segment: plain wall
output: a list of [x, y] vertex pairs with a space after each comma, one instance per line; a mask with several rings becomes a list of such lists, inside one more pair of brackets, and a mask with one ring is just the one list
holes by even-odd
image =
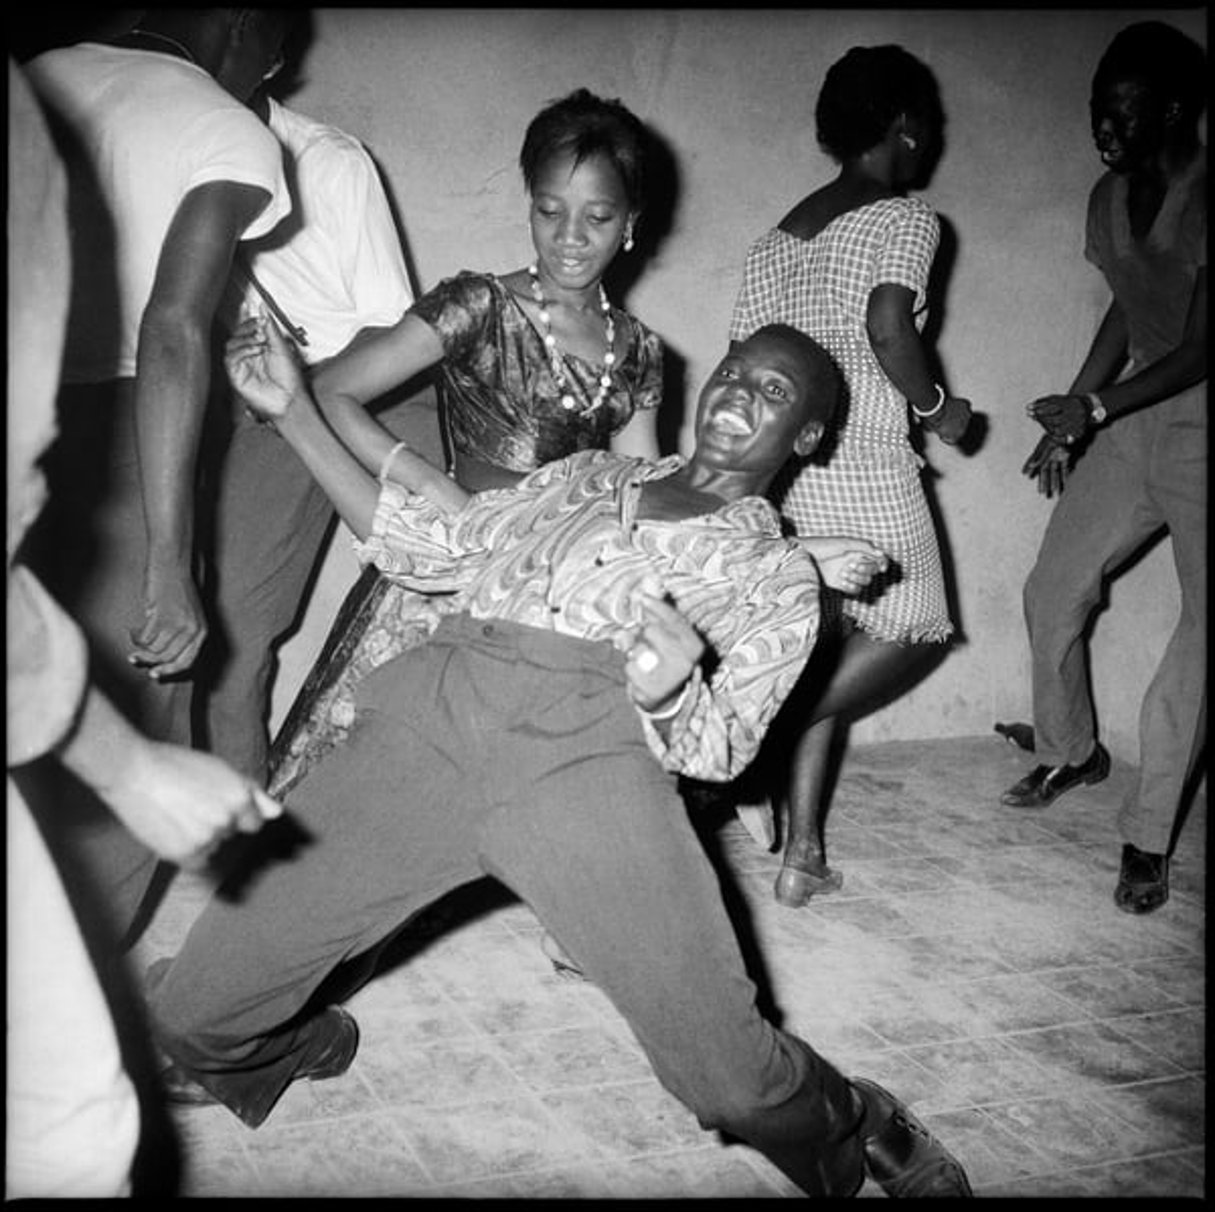
[[[506, 273], [532, 258], [517, 156], [526, 124], [543, 104], [580, 86], [621, 99], [657, 131], [673, 155], [680, 190], [669, 230], [622, 303], [661, 334], [684, 381], [663, 404], [675, 419], [691, 417], [696, 391], [722, 352], [747, 245], [836, 169], [815, 144], [812, 110], [826, 69], [852, 45], [896, 42], [928, 62], [940, 81], [947, 119], [945, 156], [922, 196], [940, 213], [947, 233], [937, 267], [946, 271], [931, 326], [946, 383], [985, 415], [989, 433], [981, 450], [969, 456], [929, 438], [925, 453], [962, 636], [945, 661], [913, 691], [854, 726], [856, 741], [986, 734], [997, 720], [1030, 720], [1030, 683], [1020, 595], [1052, 506], [1019, 471], [1040, 433], [1024, 414], [1031, 398], [1069, 386], [1109, 298], [1102, 278], [1082, 257], [1085, 200], [1101, 169], [1088, 129], [1088, 86], [1099, 55], [1117, 30], [1138, 19], [1167, 19], [1205, 44], [1205, 10], [1021, 11], [406, 9], [317, 9], [303, 87], [287, 103], [361, 137], [382, 168], [419, 292], [463, 267]], [[1137, 707], [1177, 617], [1179, 602], [1168, 539], [1114, 583], [1093, 640], [1093, 679], [1103, 738], [1117, 758], [1138, 761]], [[306, 673], [355, 568], [346, 532], [339, 532], [302, 629], [284, 648], [274, 699], [277, 721]], [[675, 424], [672, 439], [685, 450], [690, 430]]]

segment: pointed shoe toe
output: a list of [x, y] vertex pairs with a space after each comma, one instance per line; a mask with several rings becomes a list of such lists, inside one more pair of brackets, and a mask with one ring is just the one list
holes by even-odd
[[866, 1165], [869, 1174], [890, 1198], [935, 1198], [974, 1197], [964, 1168], [949, 1151], [907, 1107], [882, 1087], [866, 1079], [852, 1079], [852, 1085], [860, 1094], [865, 1106], [865, 1119], [861, 1128]]

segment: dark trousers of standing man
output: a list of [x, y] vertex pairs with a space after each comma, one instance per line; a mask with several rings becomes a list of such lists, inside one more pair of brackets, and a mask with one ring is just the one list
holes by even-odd
[[1052, 515], [1024, 595], [1032, 658], [1034, 722], [1039, 760], [1047, 765], [1084, 763], [1097, 741], [1085, 635], [1090, 617], [1101, 601], [1105, 582], [1167, 527], [1181, 591], [1181, 613], [1140, 707], [1140, 774], [1120, 814], [1122, 839], [1149, 853], [1167, 853], [1182, 800], [1201, 750], [1206, 688], [1208, 423], [1205, 381], [1170, 400], [1119, 419], [1106, 430], [1099, 431], [1077, 464]]
[[695, 1112], [703, 1126], [729, 1132], [755, 1146], [809, 1193], [824, 1193], [824, 1174], [862, 1177], [859, 1118], [847, 1080], [803, 1041], [763, 1019], [717, 881], [671, 777], [652, 756], [626, 689], [623, 658], [612, 646], [457, 614], [442, 621], [432, 639], [371, 673], [358, 691], [356, 720], [347, 744], [325, 757], [288, 799], [288, 817], [308, 838], [291, 856], [264, 864], [206, 907], [151, 998], [163, 1046], [184, 1070], [249, 1122], [259, 1123], [294, 1075], [309, 1047], [314, 1019], [300, 1011], [335, 967], [378, 948], [423, 907], [460, 885], [489, 873], [520, 896], [624, 1016], [664, 1085]]
[[[201, 516], [206, 522], [208, 606], [213, 632], [195, 675], [194, 734], [197, 743], [263, 785], [267, 783], [272, 683], [278, 668], [278, 646], [303, 617], [310, 585], [319, 570], [320, 557], [336, 517], [332, 505], [302, 461], [274, 429], [240, 413], [231, 423], [230, 434], [206, 455]], [[443, 455], [433, 398], [415, 394], [378, 411], [377, 418], [394, 433], [406, 438], [414, 450], [441, 464]], [[233, 407], [225, 395], [221, 407]]]

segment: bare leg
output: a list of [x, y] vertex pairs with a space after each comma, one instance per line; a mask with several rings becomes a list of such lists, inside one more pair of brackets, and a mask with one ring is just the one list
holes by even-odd
[[[805, 904], [813, 893], [839, 888], [842, 879], [827, 867], [825, 855], [825, 823], [829, 804], [828, 785], [833, 744], [841, 718], [861, 717], [905, 689], [945, 654], [945, 646], [936, 643], [902, 644], [876, 640], [856, 630], [824, 654], [824, 662], [813, 660], [789, 706], [796, 719], [785, 728], [793, 737], [793, 752], [784, 793], [785, 834], [782, 865], [775, 887], [777, 901], [794, 908]], [[825, 689], [814, 699], [810, 688], [825, 684]]]

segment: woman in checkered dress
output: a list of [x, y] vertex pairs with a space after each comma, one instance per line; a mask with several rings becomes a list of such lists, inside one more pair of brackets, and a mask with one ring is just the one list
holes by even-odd
[[818, 142], [841, 165], [838, 177], [810, 195], [750, 247], [730, 335], [740, 340], [765, 323], [783, 321], [810, 333], [834, 355], [846, 385], [846, 408], [822, 456], [789, 465], [774, 490], [783, 512], [799, 534], [864, 536], [887, 553], [890, 564], [861, 595], [840, 599], [826, 590], [824, 637], [769, 743], [769, 751], [792, 754], [786, 786], [774, 796], [786, 819], [782, 868], [775, 886], [777, 900], [792, 907], [840, 886], [841, 876], [825, 864], [826, 768], [839, 717], [864, 714], [940, 657], [952, 632], [937, 540], [921, 482], [922, 462], [908, 441], [912, 418], [950, 444], [960, 440], [970, 421], [970, 404], [935, 385], [920, 337], [926, 314], [926, 284], [939, 239], [939, 219], [927, 204], [904, 191], [924, 178], [939, 149], [943, 118], [935, 81], [928, 68], [897, 45], [852, 49], [828, 71], [816, 108]]

